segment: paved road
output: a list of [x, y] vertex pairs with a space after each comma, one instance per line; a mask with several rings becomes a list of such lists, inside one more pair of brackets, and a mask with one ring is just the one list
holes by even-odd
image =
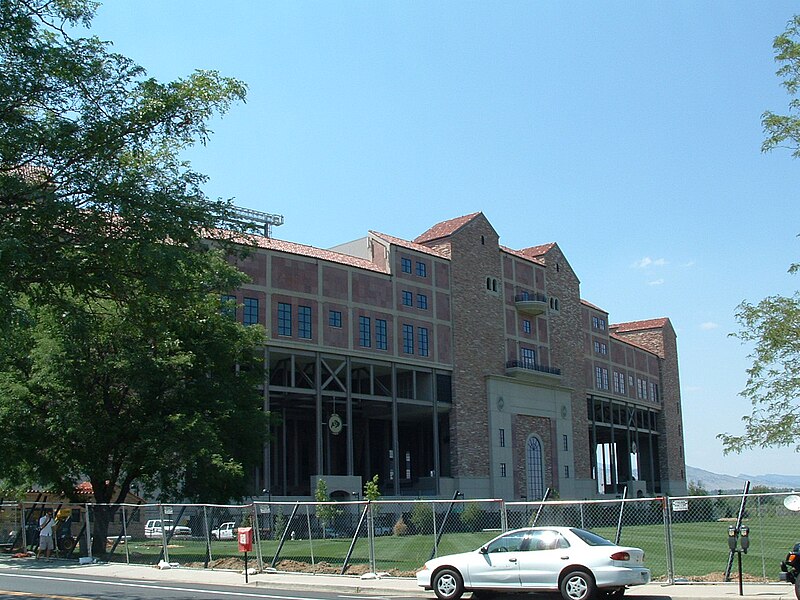
[[[278, 573], [260, 573], [249, 576], [246, 584], [243, 574], [230, 571], [180, 568], [160, 570], [154, 567], [111, 563], [80, 565], [75, 561], [55, 561], [51, 563], [26, 558], [12, 559], [6, 555], [0, 555], [0, 600], [96, 600], [100, 599], [133, 600], [167, 599], [172, 600], [218, 598], [234, 600], [238, 598], [263, 598], [271, 600], [386, 600], [402, 599], [435, 600], [434, 594], [418, 588], [413, 580], [396, 578], [360, 579], [356, 577]], [[665, 585], [656, 583], [629, 589], [625, 596], [642, 600], [736, 600], [740, 598], [738, 584], [687, 584]], [[742, 596], [767, 600], [796, 600], [792, 585], [776, 583], [764, 584], [744, 583]], [[524, 600], [537, 600], [559, 596], [526, 595], [509, 597]]]

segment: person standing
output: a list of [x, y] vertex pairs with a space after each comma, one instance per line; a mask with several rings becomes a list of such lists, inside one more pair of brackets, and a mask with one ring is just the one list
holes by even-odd
[[55, 547], [54, 542], [54, 521], [52, 508], [47, 508], [44, 515], [39, 520], [39, 544], [36, 557], [38, 561], [43, 550], [47, 560], [51, 560], [51, 554]]

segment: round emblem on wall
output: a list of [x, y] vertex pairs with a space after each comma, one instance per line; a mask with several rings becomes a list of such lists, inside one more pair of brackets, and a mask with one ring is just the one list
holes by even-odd
[[561, 414], [562, 418], [566, 419], [568, 414], [568, 411], [566, 406], [564, 405], [562, 405], [561, 410]]
[[343, 422], [341, 418], [338, 414], [334, 413], [329, 417], [328, 424], [329, 429], [334, 435], [338, 435], [342, 431], [343, 427]]

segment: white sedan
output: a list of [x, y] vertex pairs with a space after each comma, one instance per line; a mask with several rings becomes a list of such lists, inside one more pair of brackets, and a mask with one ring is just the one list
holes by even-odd
[[478, 549], [470, 552], [439, 557], [428, 561], [416, 575], [418, 585], [428, 590], [433, 589], [439, 600], [458, 600], [465, 591], [521, 592], [558, 591], [565, 600], [589, 600], [593, 598], [622, 598], [626, 587], [650, 583], [650, 571], [644, 565], [644, 551], [638, 548], [619, 546], [589, 531], [565, 527], [535, 527], [515, 530], [502, 534]]

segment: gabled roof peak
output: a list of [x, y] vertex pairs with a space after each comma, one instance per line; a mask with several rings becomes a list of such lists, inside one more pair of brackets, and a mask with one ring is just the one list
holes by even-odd
[[420, 244], [450, 236], [458, 230], [478, 216], [482, 214], [481, 212], [475, 212], [463, 216], [451, 219], [438, 223], [416, 238], [414, 242]]

